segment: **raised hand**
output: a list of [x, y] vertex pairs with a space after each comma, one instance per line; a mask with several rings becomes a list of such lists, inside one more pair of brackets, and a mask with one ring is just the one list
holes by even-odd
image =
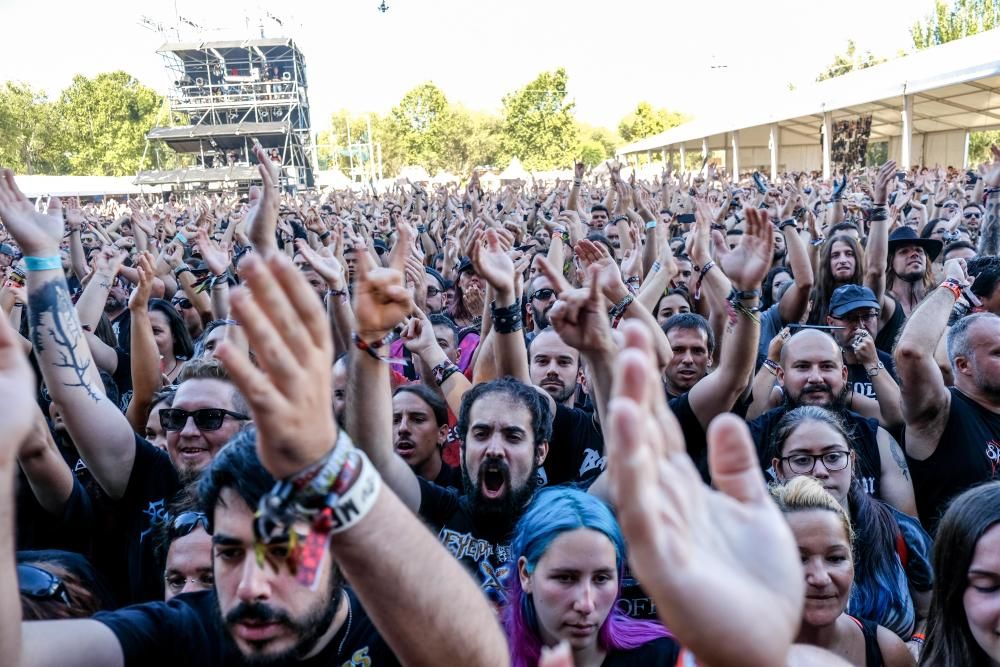
[[136, 268], [138, 276], [138, 284], [129, 297], [128, 306], [131, 311], [137, 311], [142, 312], [148, 309], [149, 302], [152, 292], [155, 274], [151, 260], [147, 254], [142, 254], [139, 258]]
[[992, 188], [1000, 187], [1000, 148], [996, 144], [992, 144], [990, 149], [993, 160], [985, 165], [986, 169], [983, 177], [985, 186]]
[[885, 205], [887, 201], [889, 187], [895, 177], [896, 169], [896, 164], [894, 160], [890, 160], [879, 167], [875, 180], [873, 202], [877, 205]]
[[331, 409], [332, 391], [329, 375], [334, 359], [332, 337], [326, 314], [305, 279], [288, 258], [277, 254], [265, 260], [253, 253], [242, 260], [240, 270], [247, 287], [234, 289], [230, 298], [231, 311], [239, 321], [255, 354], [256, 364], [227, 340], [215, 352], [250, 405], [257, 431], [257, 450], [262, 463], [275, 478], [284, 479], [316, 462], [329, 451], [338, 436]]
[[277, 164], [271, 161], [259, 143], [254, 146], [254, 153], [258, 160], [257, 170], [262, 180], [262, 186], [251, 186], [248, 196], [249, 208], [246, 213], [244, 221], [246, 225], [247, 235], [257, 252], [266, 258], [277, 250], [277, 242], [275, 237], [280, 199], [279, 169]]
[[[585, 239], [578, 242], [575, 247], [576, 255], [587, 269], [592, 280], [596, 280], [604, 296], [614, 303], [618, 302], [628, 290], [623, 281], [620, 269], [603, 243], [596, 243]], [[589, 272], [591, 266], [597, 267], [595, 272]]]
[[[131, 209], [131, 219], [133, 226], [139, 229], [149, 237], [153, 236], [155, 231], [154, 226], [148, 217], [142, 209], [140, 200], [133, 199], [128, 201]], [[67, 222], [69, 222], [70, 215], [70, 211], [67, 211]]]
[[200, 250], [203, 259], [213, 274], [217, 276], [221, 276], [227, 272], [230, 262], [229, 244], [225, 243], [219, 244], [210, 238], [205, 228], [200, 228], [197, 233], [196, 238], [197, 245]]
[[[804, 596], [804, 580], [794, 537], [768, 494], [747, 425], [732, 415], [719, 416], [708, 428], [709, 464], [717, 491], [706, 485], [686, 452], [681, 426], [667, 407], [648, 332], [640, 325], [627, 322], [623, 328], [627, 348], [617, 358], [607, 428], [608, 471], [611, 495], [629, 547], [629, 565], [656, 602], [659, 617], [681, 643], [706, 664], [779, 665], [797, 633]], [[718, 642], [717, 637], [744, 635], [748, 628], [759, 628], [750, 642]]]
[[413, 317], [408, 321], [401, 334], [401, 338], [405, 348], [415, 355], [426, 357], [428, 352], [436, 348], [440, 349], [435, 336], [432, 325], [426, 315], [420, 309], [415, 309]]
[[746, 228], [736, 248], [720, 259], [721, 267], [736, 288], [743, 291], [755, 290], [759, 288], [770, 267], [773, 255], [774, 239], [774, 227], [770, 223], [766, 212], [748, 207], [745, 211], [746, 217]]
[[59, 248], [64, 232], [64, 225], [61, 202], [57, 196], [49, 199], [47, 213], [39, 213], [33, 204], [18, 188], [11, 170], [5, 169], [0, 172], [0, 219], [26, 256], [41, 257], [51, 257], [59, 255]]
[[[502, 297], [508, 300], [514, 297], [515, 270], [513, 262], [502, 246], [501, 239], [496, 230], [491, 229], [474, 241], [470, 258], [477, 273], [496, 291], [498, 300]], [[506, 303], [501, 305], [510, 305]]]
[[80, 207], [78, 198], [74, 197], [68, 201], [68, 206], [65, 211], [66, 224], [71, 231], [82, 231], [86, 221], [84, 214]]
[[295, 244], [296, 252], [300, 254], [309, 266], [320, 275], [332, 290], [339, 291], [343, 289], [346, 282], [344, 266], [333, 254], [328, 247], [321, 248], [319, 252], [312, 249], [307, 242], [302, 239], [296, 239]]
[[101, 250], [94, 255], [94, 269], [98, 273], [112, 277], [116, 275], [124, 260], [128, 255], [127, 251], [114, 245], [106, 245], [101, 248]]
[[383, 268], [375, 268], [373, 263], [369, 258], [367, 262], [359, 260], [356, 270], [357, 279], [354, 295], [354, 310], [358, 335], [368, 343], [383, 339], [394, 327], [405, 319], [413, 310], [414, 306], [412, 296], [404, 286], [402, 273], [393, 269]]
[[[588, 270], [590, 277], [589, 286], [579, 289], [562, 290], [558, 293], [559, 298], [549, 312], [550, 323], [565, 343], [583, 352], [607, 352], [616, 349], [608, 316], [608, 303], [600, 292], [598, 274], [601, 268], [592, 264]], [[555, 271], [545, 260], [539, 260], [543, 273], [550, 278]], [[553, 285], [561, 284], [553, 281]]]

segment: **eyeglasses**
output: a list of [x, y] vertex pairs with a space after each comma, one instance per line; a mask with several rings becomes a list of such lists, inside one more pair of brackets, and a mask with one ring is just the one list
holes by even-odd
[[800, 453], [781, 458], [780, 461], [787, 462], [790, 470], [797, 474], [811, 474], [814, 470], [817, 461], [821, 461], [827, 471], [833, 472], [845, 469], [849, 463], [850, 451], [838, 450], [829, 452], [819, 455]]
[[531, 300], [547, 300], [552, 297], [555, 293], [553, 289], [549, 288], [543, 288], [534, 292], [531, 296]]
[[179, 299], [172, 304], [178, 309], [190, 309], [192, 306], [192, 302], [188, 299]]
[[186, 536], [196, 529], [198, 525], [202, 526], [206, 533], [210, 533], [210, 529], [207, 515], [201, 512], [189, 511], [178, 515], [169, 522], [169, 540], [171, 541]]
[[178, 431], [184, 428], [189, 417], [193, 418], [196, 427], [202, 431], [211, 431], [218, 430], [222, 425], [227, 415], [242, 421], [250, 420], [249, 416], [223, 409], [209, 408], [201, 409], [190, 412], [182, 409], [170, 408], [160, 409], [159, 416], [161, 427], [166, 431]]
[[427, 287], [427, 296], [429, 297], [433, 297], [438, 295], [441, 294], [441, 290], [438, 289], [433, 287]]
[[967, 219], [976, 218], [981, 218], [982, 214], [978, 211], [971, 211], [963, 214], [963, 218]]
[[16, 566], [20, 594], [29, 597], [40, 600], [59, 599], [67, 605], [72, 604], [65, 586], [60, 578], [42, 568], [28, 564], [20, 564]]

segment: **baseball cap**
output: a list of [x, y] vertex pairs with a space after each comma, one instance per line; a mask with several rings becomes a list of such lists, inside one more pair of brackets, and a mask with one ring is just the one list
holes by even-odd
[[836, 288], [831, 297], [829, 313], [832, 317], [841, 318], [853, 310], [864, 308], [873, 308], [880, 311], [880, 305], [873, 291], [867, 287], [853, 284], [849, 284]]

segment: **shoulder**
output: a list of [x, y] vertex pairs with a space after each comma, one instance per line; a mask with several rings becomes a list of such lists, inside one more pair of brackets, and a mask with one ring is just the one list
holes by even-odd
[[143, 499], [148, 498], [161, 498], [172, 495], [180, 488], [180, 482], [175, 469], [166, 452], [156, 447], [136, 434], [135, 439], [135, 457], [127, 488], [123, 498]]
[[440, 525], [448, 521], [461, 507], [460, 498], [457, 490], [443, 487], [430, 481], [418, 477], [418, 482], [420, 489], [420, 505], [418, 513], [432, 523]]
[[896, 667], [911, 666], [915, 664], [912, 655], [900, 637], [893, 632], [880, 625], [877, 628], [876, 636], [878, 647], [882, 657], [883, 663], [886, 667]]
[[205, 664], [217, 664], [221, 659], [222, 645], [214, 592], [207, 591], [177, 596], [169, 602], [154, 602], [130, 606], [111, 612], [99, 612], [92, 618], [108, 627], [120, 642], [125, 659], [125, 664], [163, 664], [170, 656], [179, 661], [182, 657], [175, 650], [183, 650], [185, 655], [196, 655], [202, 657]]

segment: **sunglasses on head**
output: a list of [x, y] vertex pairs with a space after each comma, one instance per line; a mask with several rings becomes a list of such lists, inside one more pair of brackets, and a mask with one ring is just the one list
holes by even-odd
[[553, 289], [549, 288], [543, 288], [534, 292], [531, 296], [531, 300], [546, 300], [552, 297], [555, 293]]
[[189, 511], [180, 514], [170, 520], [169, 527], [169, 537], [170, 541], [183, 537], [191, 533], [200, 524], [207, 533], [210, 532], [208, 519], [207, 515], [201, 512]]
[[241, 421], [250, 420], [249, 416], [224, 409], [208, 408], [190, 411], [174, 408], [165, 408], [160, 410], [159, 415], [161, 427], [166, 431], [178, 431], [184, 428], [189, 417], [193, 418], [196, 427], [202, 431], [211, 431], [218, 430], [222, 425], [227, 415]]
[[60, 578], [42, 568], [28, 564], [20, 564], [16, 566], [20, 594], [39, 600], [60, 599], [67, 605], [71, 604], [65, 585]]

